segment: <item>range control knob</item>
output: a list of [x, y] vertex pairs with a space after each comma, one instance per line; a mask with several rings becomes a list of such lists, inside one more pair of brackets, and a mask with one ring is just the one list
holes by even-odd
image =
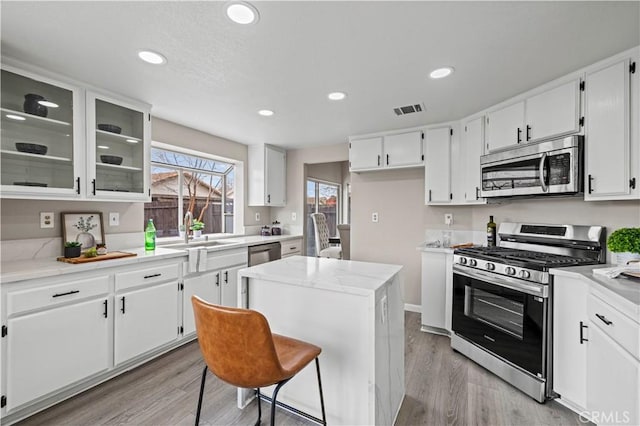
[[459, 259], [459, 263], [463, 265], [467, 264], [467, 259], [464, 257], [460, 257]]
[[495, 270], [495, 264], [488, 262], [486, 264], [486, 269], [491, 271]]
[[469, 261], [469, 265], [473, 267], [477, 266], [477, 261], [474, 259], [470, 259]]
[[521, 278], [527, 279], [530, 278], [530, 272], [525, 270], [521, 270], [519, 274]]
[[509, 275], [514, 275], [516, 274], [516, 270], [512, 267], [506, 267], [505, 270], [506, 274]]

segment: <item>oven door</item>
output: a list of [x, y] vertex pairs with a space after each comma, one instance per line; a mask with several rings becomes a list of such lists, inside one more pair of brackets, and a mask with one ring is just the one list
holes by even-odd
[[544, 355], [546, 350], [546, 335], [548, 300], [544, 286], [531, 283], [522, 283], [522, 289], [517, 289], [520, 280], [498, 276], [489, 280], [486, 273], [478, 273], [473, 269], [455, 265], [453, 277], [453, 296], [452, 329], [458, 335], [518, 366], [539, 378], [546, 378], [546, 363]]

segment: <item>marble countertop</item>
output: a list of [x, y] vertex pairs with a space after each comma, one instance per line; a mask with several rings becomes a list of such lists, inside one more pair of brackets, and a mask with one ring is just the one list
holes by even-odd
[[390, 280], [404, 268], [399, 265], [385, 264], [299, 256], [293, 256], [287, 258], [239, 270], [239, 276], [270, 281], [276, 281], [297, 286], [319, 288], [344, 293], [370, 295]]
[[431, 246], [423, 244], [420, 245], [416, 247], [417, 252], [418, 251], [426, 252], [443, 253], [453, 253], [454, 249], [450, 247], [435, 246]]
[[608, 301], [632, 318], [640, 322], [640, 281], [623, 277], [612, 279], [599, 275], [594, 275], [593, 270], [598, 268], [611, 267], [616, 265], [609, 265], [601, 264], [599, 265], [594, 265], [570, 267], [553, 269], [549, 271], [551, 275], [585, 279], [591, 286], [591, 290], [601, 294]]
[[[165, 259], [187, 257], [187, 249], [180, 249], [172, 248], [170, 243], [165, 245], [158, 245], [155, 251], [146, 251], [142, 248], [133, 248], [118, 250], [137, 254], [137, 256], [118, 259], [111, 259], [107, 261], [100, 261], [81, 264], [70, 264], [57, 261], [55, 257], [50, 257], [7, 262], [1, 262], [0, 267], [0, 283], [3, 284], [39, 278], [120, 266]], [[214, 252], [251, 246], [265, 243], [290, 240], [303, 237], [300, 235], [291, 235], [269, 236], [250, 235], [224, 238], [219, 240], [228, 243], [207, 247], [207, 251]], [[173, 244], [181, 242], [177, 239]], [[200, 242], [196, 240], [191, 243]]]

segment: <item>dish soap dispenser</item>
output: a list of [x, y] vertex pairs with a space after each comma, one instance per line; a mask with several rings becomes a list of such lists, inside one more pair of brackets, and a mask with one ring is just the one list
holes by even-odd
[[496, 245], [496, 223], [495, 223], [492, 215], [491, 214], [489, 222], [487, 224], [487, 246], [490, 247], [495, 247]]
[[145, 251], [151, 251], [155, 250], [156, 242], [156, 230], [153, 221], [152, 217], [148, 221], [145, 231]]

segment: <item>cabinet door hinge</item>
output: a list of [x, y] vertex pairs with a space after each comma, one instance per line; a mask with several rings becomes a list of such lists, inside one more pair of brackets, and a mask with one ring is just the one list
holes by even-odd
[[1, 328], [1, 337], [3, 337], [7, 336], [8, 333], [8, 329], [6, 325], [3, 325]]
[[581, 127], [584, 126], [584, 116], [582, 117], [580, 117], [579, 122], [579, 124]]
[[0, 408], [1, 408], [5, 407], [7, 403], [7, 399], [5, 395], [2, 395], [0, 398]]
[[636, 62], [631, 62], [629, 66], [629, 70], [631, 74], [634, 74], [636, 70]]
[[580, 91], [584, 91], [585, 89], [585, 81], [581, 81], [579, 85], [579, 87]]
[[636, 187], [636, 178], [634, 177], [631, 179], [630, 180], [629, 184], [631, 189], [635, 189]]
[[453, 129], [450, 129], [450, 134], [452, 137], [453, 133]]

